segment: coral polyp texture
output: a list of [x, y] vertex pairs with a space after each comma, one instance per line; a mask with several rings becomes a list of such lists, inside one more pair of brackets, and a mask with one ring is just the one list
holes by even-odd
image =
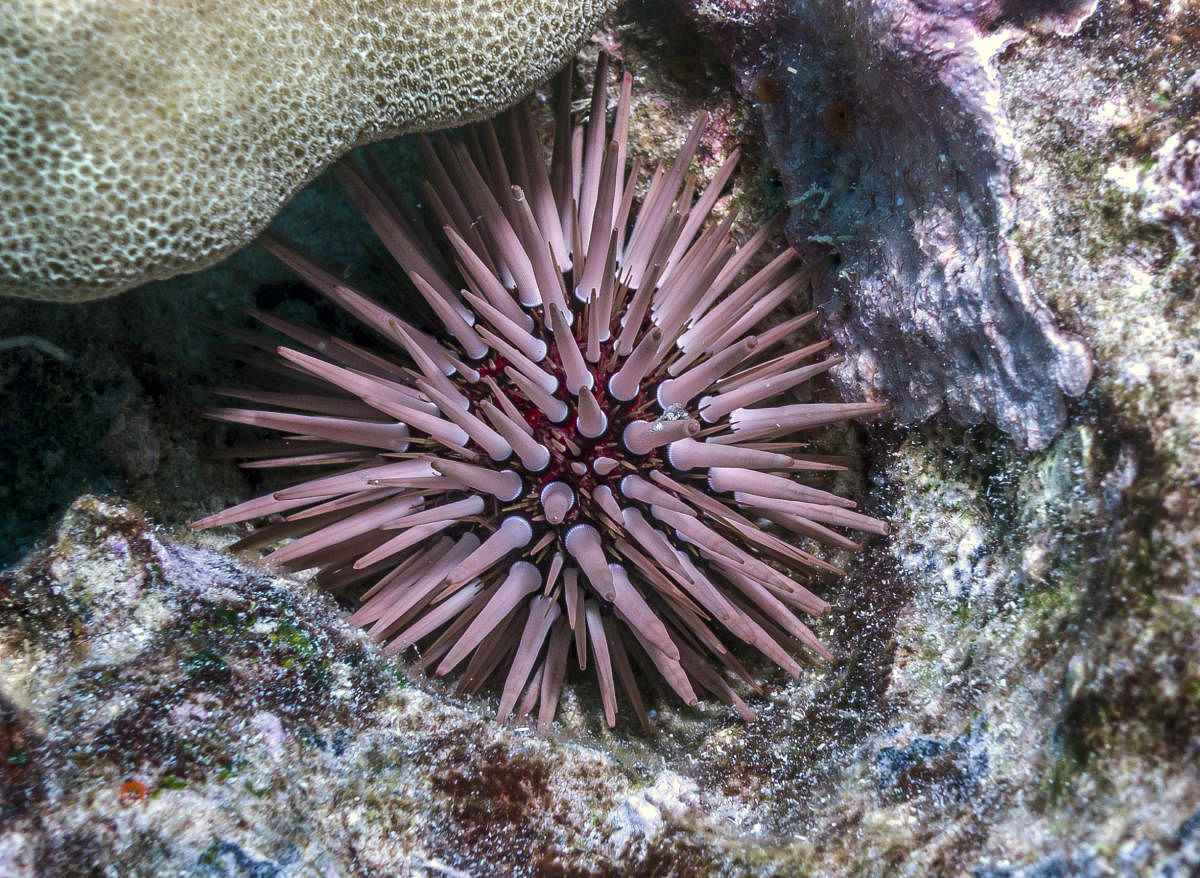
[[76, 302], [115, 294], [141, 283], [207, 267], [253, 239], [297, 190], [352, 147], [402, 132], [425, 131], [485, 118], [517, 101], [561, 66], [615, 4], [614, 0], [296, 0], [112, 3], [83, 0], [15, 0], [0, 16], [0, 294]]
[[[471, 693], [499, 671], [501, 719], [536, 710], [539, 726], [552, 722], [569, 665], [595, 673], [607, 724], [616, 722], [618, 690], [642, 724], [649, 724], [637, 680], [654, 671], [689, 705], [706, 689], [750, 719], [754, 715], [719, 669], [756, 685], [732, 650], [743, 641], [795, 676], [801, 651], [830, 656], [798, 614], [821, 614], [829, 605], [809, 589], [813, 574], [838, 569], [787, 540], [790, 533], [849, 549], [857, 546], [835, 527], [884, 534], [884, 523], [854, 511], [855, 504], [807, 482], [842, 465], [808, 452], [803, 432], [843, 419], [878, 413], [877, 404], [802, 403], [779, 398], [838, 363], [820, 342], [793, 349], [793, 334], [816, 316], [806, 313], [757, 331], [809, 278], [790, 250], [749, 271], [778, 224], [769, 223], [738, 249], [729, 234], [733, 216], [704, 225], [738, 157], [732, 154], [697, 199], [689, 168], [707, 121], [698, 119], [672, 166], [655, 169], [639, 208], [633, 208], [641, 162], [626, 163], [631, 79], [625, 74], [610, 131], [606, 123], [605, 61], [600, 63], [588, 123], [572, 127], [564, 86], [549, 171], [528, 105], [509, 112], [500, 131], [489, 123], [427, 145], [425, 200], [445, 236], [443, 247], [376, 171], [348, 161], [337, 168], [344, 187], [437, 318], [429, 332], [362, 295], [279, 238], [267, 236], [262, 244], [312, 286], [392, 344], [392, 354], [379, 354], [266, 314], [258, 319], [291, 339], [268, 364], [291, 379], [291, 389], [231, 394], [271, 408], [214, 409], [213, 418], [283, 432], [290, 442], [265, 448], [250, 465], [342, 467], [196, 522], [198, 528], [276, 517], [239, 544], [246, 549], [294, 538], [268, 555], [283, 570], [318, 568], [317, 583], [362, 601], [352, 618], [395, 655], [416, 648], [419, 667], [443, 675], [461, 668], [460, 689]], [[241, 334], [260, 349], [277, 351], [270, 339]]]

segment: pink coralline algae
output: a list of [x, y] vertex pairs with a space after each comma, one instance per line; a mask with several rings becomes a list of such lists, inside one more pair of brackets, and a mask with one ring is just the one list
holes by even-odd
[[[992, 422], [1026, 448], [1043, 448], [1066, 421], [1065, 398], [1081, 394], [1091, 379], [1091, 355], [1080, 339], [1062, 330], [1035, 291], [1008, 236], [1015, 222], [1010, 178], [1019, 160], [992, 59], [1029, 29], [1073, 32], [1094, 9], [1096, 0], [1016, 4], [984, 0], [813, 0], [804, 4], [739, 0], [679, 0], [703, 31], [710, 35], [736, 72], [743, 95], [760, 103], [768, 142], [791, 206], [788, 235], [802, 256], [831, 255], [835, 267], [814, 275], [814, 299], [834, 340], [848, 355], [836, 377], [841, 387], [892, 401], [896, 418], [914, 423], [945, 409], [960, 423]], [[771, 101], [762, 100], [758, 84], [765, 79], [780, 83]]]
[[793, 334], [816, 316], [810, 312], [755, 331], [810, 278], [789, 249], [752, 272], [748, 267], [779, 226], [773, 222], [737, 248], [729, 234], [733, 217], [705, 225], [738, 156], [734, 153], [700, 194], [687, 170], [707, 122], [698, 119], [672, 167], [657, 167], [639, 207], [633, 198], [641, 162], [626, 163], [631, 77], [623, 79], [611, 129], [606, 125], [605, 61], [600, 62], [588, 123], [572, 127], [565, 88], [548, 172], [528, 105], [511, 110], [501, 126], [486, 124], [426, 144], [426, 204], [444, 235], [442, 244], [376, 169], [351, 162], [339, 166], [340, 181], [441, 325], [431, 333], [356, 291], [277, 236], [261, 243], [320, 293], [355, 316], [392, 346], [382, 354], [270, 315], [255, 315], [289, 342], [238, 332], [257, 350], [247, 358], [274, 371], [286, 388], [229, 393], [263, 408], [220, 408], [211, 417], [280, 432], [286, 438], [251, 453], [255, 467], [339, 467], [196, 522], [198, 528], [265, 519], [238, 547], [278, 546], [267, 557], [281, 570], [318, 569], [317, 583], [360, 603], [352, 618], [395, 655], [417, 649], [417, 667], [442, 675], [460, 669], [459, 690], [473, 693], [499, 671], [499, 719], [535, 712], [540, 727], [553, 721], [570, 664], [595, 674], [607, 724], [615, 724], [619, 693], [644, 726], [649, 724], [638, 681], [657, 674], [688, 705], [706, 689], [748, 719], [754, 716], [718, 668], [757, 686], [732, 649], [741, 640], [796, 676], [800, 651], [830, 655], [796, 613], [822, 614], [829, 605], [809, 589], [814, 574], [838, 569], [793, 544], [788, 533], [846, 549], [858, 546], [839, 529], [885, 534], [885, 523], [854, 511], [855, 503], [810, 484], [811, 478], [843, 468], [839, 460], [812, 454], [802, 436], [818, 426], [882, 411], [877, 403], [797, 403], [789, 392], [839, 363], [822, 342], [795, 348]]

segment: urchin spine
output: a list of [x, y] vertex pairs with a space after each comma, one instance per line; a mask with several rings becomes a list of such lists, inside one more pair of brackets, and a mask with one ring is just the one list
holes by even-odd
[[738, 250], [729, 235], [733, 218], [702, 228], [738, 156], [732, 155], [693, 204], [695, 179], [686, 174], [707, 122], [699, 119], [670, 169], [656, 168], [639, 209], [632, 202], [640, 164], [625, 169], [632, 80], [624, 75], [611, 136], [605, 124], [607, 61], [601, 60], [588, 123], [572, 130], [563, 106], [548, 172], [527, 106], [507, 114], [508, 159], [492, 124], [425, 144], [427, 205], [445, 234], [444, 250], [376, 170], [345, 161], [337, 176], [442, 327], [443, 341], [387, 310], [272, 234], [261, 244], [309, 283], [407, 355], [403, 362], [264, 314], [262, 320], [297, 345], [277, 347], [291, 393], [231, 395], [288, 410], [216, 409], [211, 417], [284, 432], [293, 453], [254, 461], [255, 466], [332, 465], [345, 468], [197, 521], [199, 528], [282, 515], [243, 543], [257, 546], [292, 537], [268, 557], [283, 569], [319, 568], [318, 582], [336, 591], [358, 593], [363, 605], [350, 617], [396, 653], [423, 643], [419, 665], [444, 675], [466, 663], [459, 686], [473, 692], [499, 667], [506, 668], [498, 715], [537, 710], [540, 726], [553, 720], [572, 648], [581, 669], [592, 662], [608, 724], [615, 723], [617, 684], [640, 721], [647, 722], [633, 667], [653, 668], [687, 704], [696, 701], [696, 683], [750, 717], [754, 716], [711, 663], [755, 684], [722, 641], [722, 631], [751, 645], [794, 675], [801, 669], [789, 653], [796, 641], [829, 655], [794, 612], [821, 613], [829, 607], [801, 582], [812, 572], [837, 569], [759, 527], [764, 522], [844, 548], [856, 545], [829, 525], [882, 534], [885, 524], [853, 511], [855, 503], [798, 481], [797, 474], [842, 468], [807, 454], [791, 433], [881, 410], [874, 404], [793, 404], [754, 409], [838, 363], [799, 365], [826, 345], [777, 354], [776, 347], [813, 317], [805, 314], [756, 335], [752, 329], [808, 280], [787, 251], [728, 292], [777, 224], [772, 222]]

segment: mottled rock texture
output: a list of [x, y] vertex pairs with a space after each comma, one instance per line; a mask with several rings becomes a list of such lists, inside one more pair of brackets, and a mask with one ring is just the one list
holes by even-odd
[[746, 96], [764, 98], [764, 127], [791, 207], [789, 237], [802, 253], [828, 259], [815, 299], [825, 311], [828, 330], [850, 357], [837, 376], [844, 391], [862, 388], [892, 402], [897, 419], [915, 424], [945, 407], [960, 424], [994, 423], [1026, 448], [1043, 448], [1066, 421], [1065, 398], [1083, 393], [1093, 366], [1086, 344], [1059, 325], [1030, 282], [1010, 238], [1015, 218], [1011, 177], [1021, 156], [1002, 97], [995, 56], [1034, 28], [1072, 32], [1095, 2], [1020, 4], [864, 0], [797, 3], [707, 0], [686, 6], [725, 51]]
[[0, 294], [75, 302], [111, 295], [148, 281], [207, 267], [255, 237], [299, 188], [351, 147], [406, 131], [427, 130], [485, 117], [514, 102], [559, 67], [593, 29], [615, 0], [451, 0], [447, 2], [243, 2], [95, 3], [79, 0], [17, 0], [0, 19]]
[[[358, 633], [343, 624], [333, 601], [299, 584], [238, 564], [219, 552], [180, 545], [152, 528], [134, 509], [85, 496], [73, 505], [49, 546], [0, 578], [0, 872], [5, 875], [352, 874], [525, 874], [582, 873], [631, 874], [667, 857], [673, 834], [699, 839], [704, 826], [687, 813], [695, 785], [669, 773], [648, 775], [568, 738], [559, 743], [497, 726], [439, 696], [418, 691]], [[694, 855], [691, 868], [708, 868], [716, 854]]]

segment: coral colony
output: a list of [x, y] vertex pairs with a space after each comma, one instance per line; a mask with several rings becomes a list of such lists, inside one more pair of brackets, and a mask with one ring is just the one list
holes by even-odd
[[605, 61], [600, 62], [588, 123], [571, 127], [565, 86], [549, 170], [528, 106], [517, 106], [500, 127], [484, 124], [424, 148], [429, 176], [423, 199], [445, 235], [443, 247], [376, 169], [349, 162], [338, 167], [340, 181], [442, 326], [430, 333], [355, 291], [275, 236], [261, 243], [305, 281], [391, 343], [391, 354], [380, 354], [267, 314], [255, 317], [291, 340], [285, 345], [245, 333], [242, 338], [279, 357], [248, 356], [288, 377], [289, 391], [227, 393], [268, 409], [220, 408], [210, 417], [281, 432], [289, 440], [255, 451], [252, 467], [341, 467], [199, 521], [195, 528], [270, 518], [238, 546], [263, 547], [291, 538], [267, 557], [282, 570], [318, 569], [317, 583], [362, 602], [351, 618], [395, 654], [414, 649], [420, 668], [442, 675], [461, 668], [460, 690], [473, 693], [500, 669], [499, 719], [536, 712], [540, 727], [553, 721], [569, 664], [594, 671], [608, 725], [615, 724], [618, 690], [644, 726], [648, 724], [639, 684], [652, 669], [689, 705], [705, 688], [749, 720], [754, 716], [718, 668], [757, 687], [732, 650], [742, 640], [795, 676], [799, 646], [830, 656], [795, 612], [819, 614], [829, 607], [803, 584], [813, 573], [838, 569], [791, 544], [784, 532], [851, 549], [857, 545], [832, 527], [884, 534], [884, 523], [853, 511], [854, 503], [804, 483], [804, 476], [843, 468], [807, 452], [798, 434], [835, 421], [878, 413], [880, 404], [798, 404], [777, 398], [840, 362], [835, 358], [811, 362], [827, 342], [794, 349], [787, 343], [813, 313], [753, 331], [807, 283], [790, 251], [746, 277], [746, 268], [777, 228], [769, 223], [738, 249], [730, 238], [731, 219], [702, 228], [738, 158], [733, 154], [697, 199], [687, 170], [706, 125], [695, 123], [672, 167], [655, 169], [640, 207], [633, 202], [640, 162], [626, 163], [631, 77], [625, 74], [611, 131], [606, 127]]

